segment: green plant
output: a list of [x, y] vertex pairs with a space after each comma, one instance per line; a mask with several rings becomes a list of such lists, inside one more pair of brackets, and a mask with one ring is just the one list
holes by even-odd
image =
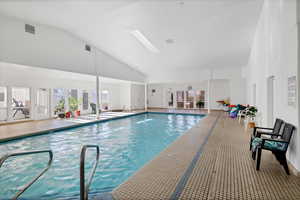
[[255, 106], [250, 106], [247, 111], [246, 114], [246, 115], [251, 117], [255, 117], [258, 110], [257, 109]]
[[204, 108], [204, 101], [201, 101], [201, 100], [197, 102], [196, 105], [198, 108]]
[[57, 114], [55, 113], [59, 113], [64, 112], [65, 106], [65, 100], [63, 99], [61, 99], [57, 104], [55, 107], [54, 113]]
[[75, 111], [78, 109], [78, 105], [79, 103], [77, 99], [73, 97], [70, 97], [68, 98], [69, 102], [69, 107], [70, 111], [74, 112]]

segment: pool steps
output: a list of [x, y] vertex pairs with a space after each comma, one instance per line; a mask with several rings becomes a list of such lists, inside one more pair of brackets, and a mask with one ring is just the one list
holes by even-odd
[[8, 158], [13, 157], [17, 157], [27, 155], [35, 154], [48, 153], [49, 155], [49, 160], [47, 166], [31, 181], [27, 184], [22, 187], [12, 199], [12, 200], [16, 200], [21, 195], [35, 182], [50, 168], [53, 160], [53, 152], [50, 150], [40, 150], [38, 151], [28, 151], [16, 153], [7, 154], [0, 158], [0, 168], [1, 168], [3, 164]]

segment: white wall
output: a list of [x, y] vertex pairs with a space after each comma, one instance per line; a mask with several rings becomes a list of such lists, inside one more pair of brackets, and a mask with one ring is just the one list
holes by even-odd
[[[188, 86], [192, 86], [192, 89], [196, 91], [200, 90], [204, 90], [206, 94], [206, 100], [208, 99], [207, 95], [208, 95], [207, 91], [208, 87], [207, 81], [200, 82], [178, 83], [164, 83], [148, 84], [148, 98], [149, 102], [148, 106], [155, 108], [168, 108], [168, 101], [166, 95], [168, 91], [174, 92], [174, 101], [176, 98], [176, 91], [187, 91]], [[241, 104], [245, 102], [243, 98], [244, 98], [242, 93], [237, 99], [238, 94], [235, 94], [241, 90], [245, 90], [245, 88], [241, 88], [245, 85], [235, 85], [232, 91], [230, 86], [232, 85], [231, 80], [223, 79], [215, 79], [211, 81], [211, 92], [210, 101], [211, 109], [220, 109], [220, 108], [216, 101], [230, 98], [230, 99], [234, 98], [234, 102]], [[155, 93], [151, 92], [155, 89]], [[242, 102], [238, 100], [242, 98]], [[232, 94], [237, 95], [235, 96], [231, 96]], [[233, 80], [235, 84], [235, 82], [237, 81]]]
[[230, 81], [229, 80], [219, 79], [220, 80], [216, 79], [218, 80], [213, 80], [209, 83], [211, 84], [210, 88], [210, 108], [213, 109], [222, 109], [218, 103], [217, 102], [217, 101], [226, 99], [230, 99], [230, 84], [229, 86]]
[[[93, 47], [91, 52], [86, 51], [85, 48], [86, 42], [65, 31], [53, 27], [35, 24], [34, 23], [21, 21], [13, 18], [5, 17], [0, 15], [0, 22], [1, 26], [0, 37], [0, 61], [19, 64], [23, 65], [55, 69], [66, 71], [95, 75], [96, 71], [102, 76], [126, 80], [142, 82], [145, 80], [145, 76], [127, 65], [113, 58], [100, 50]], [[27, 23], [34, 25], [37, 33], [33, 35], [25, 32], [24, 27], [26, 22]]]
[[120, 100], [121, 108], [125, 110], [131, 110], [131, 84], [129, 83], [127, 84], [122, 84], [120, 88], [120, 98], [121, 96]]
[[[221, 100], [229, 97], [232, 104], [247, 104], [246, 97], [246, 80], [244, 77], [245, 71], [244, 67], [228, 67], [223, 69], [219, 68], [215, 69], [201, 69], [194, 71], [187, 70], [186, 73], [180, 74], [170, 71], [168, 78], [168, 81], [155, 82], [149, 82], [148, 93], [149, 107], [164, 108], [168, 107], [168, 104], [166, 95], [168, 90], [177, 91], [181, 91], [186, 90], [189, 85], [193, 87], [196, 90], [207, 90], [207, 79], [213, 79], [212, 88], [211, 109], [221, 109], [216, 102], [217, 100]], [[152, 89], [155, 89], [156, 93], [152, 93]], [[171, 80], [173, 82], [168, 82]], [[159, 81], [160, 79], [156, 80]]]
[[[246, 72], [247, 78], [247, 101], [250, 103], [256, 102], [257, 107], [262, 114], [262, 125], [267, 125], [268, 119], [267, 82], [267, 78], [271, 76], [275, 77], [274, 86], [275, 91], [274, 98], [274, 116], [282, 119], [297, 126], [298, 128], [298, 123], [299, 107], [288, 106], [287, 88], [288, 88], [287, 82], [288, 77], [297, 75], [298, 71], [297, 60], [297, 49], [299, 44], [297, 36], [298, 32], [296, 11], [296, 0], [265, 0], [263, 8], [257, 27], [256, 33], [253, 42], [251, 54]], [[299, 133], [295, 133], [288, 153], [288, 158], [295, 167], [300, 171], [300, 140]], [[256, 84], [256, 94], [253, 93], [253, 85]]]
[[132, 110], [137, 109], [144, 109], [145, 107], [145, 86], [140, 84], [131, 84], [131, 93], [130, 91], [131, 97], [131, 108]]

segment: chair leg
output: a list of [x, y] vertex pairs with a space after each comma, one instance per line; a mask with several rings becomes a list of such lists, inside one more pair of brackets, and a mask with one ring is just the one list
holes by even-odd
[[255, 160], [256, 158], [256, 151], [252, 151], [252, 159]]
[[257, 155], [258, 153], [257, 157], [257, 161], [256, 170], [258, 171], [260, 168], [261, 157], [262, 149], [260, 148], [257, 149]]
[[283, 166], [285, 171], [287, 174], [287, 175], [291, 175], [290, 174], [287, 162], [286, 155], [284, 154], [277, 154], [277, 158], [282, 166]]

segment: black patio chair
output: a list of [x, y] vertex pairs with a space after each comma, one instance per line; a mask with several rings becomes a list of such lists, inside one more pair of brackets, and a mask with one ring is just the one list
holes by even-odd
[[250, 144], [249, 142], [250, 150], [252, 149], [252, 142], [255, 137], [260, 137], [261, 134], [268, 133], [267, 131], [269, 131], [269, 133], [272, 133], [272, 138], [278, 138], [276, 137], [280, 136], [280, 131], [282, 124], [283, 126], [284, 121], [280, 119], [277, 118], [276, 120], [273, 128], [261, 127], [254, 127], [252, 135], [250, 139]]
[[292, 135], [296, 127], [288, 123], [285, 123], [284, 126], [282, 135], [277, 136], [277, 138], [264, 137], [264, 135], [268, 135], [272, 137], [274, 135], [271, 133], [265, 133], [261, 134], [261, 144], [257, 146], [257, 159], [256, 170], [260, 170], [260, 166], [262, 150], [266, 150], [270, 151], [274, 154], [276, 158], [283, 167], [288, 175], [290, 174], [289, 171], [287, 163], [286, 154]]
[[[96, 104], [94, 103], [90, 103], [90, 107], [92, 108], [92, 114], [96, 114]], [[101, 113], [101, 109], [99, 109], [99, 113]]]

